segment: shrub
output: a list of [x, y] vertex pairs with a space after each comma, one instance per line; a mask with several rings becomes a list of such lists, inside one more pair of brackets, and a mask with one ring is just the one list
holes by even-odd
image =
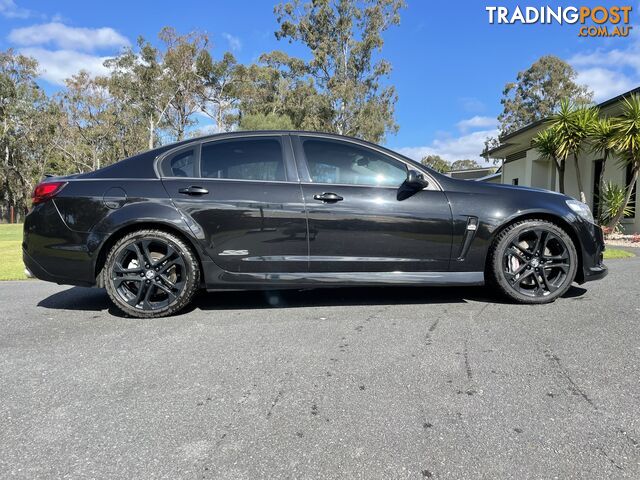
[[[619, 185], [608, 182], [604, 187], [600, 195], [601, 209], [600, 217], [599, 221], [603, 224], [605, 224], [614, 217], [620, 208], [626, 201], [626, 188]], [[623, 216], [633, 215], [633, 208], [629, 205], [625, 205]], [[614, 231], [618, 230], [619, 224], [612, 226]]]

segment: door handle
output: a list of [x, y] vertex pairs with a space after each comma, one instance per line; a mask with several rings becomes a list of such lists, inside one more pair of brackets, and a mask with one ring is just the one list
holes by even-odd
[[202, 187], [196, 186], [189, 186], [191, 187], [184, 188], [180, 188], [178, 191], [179, 193], [193, 196], [202, 195], [209, 193], [210, 192], [206, 189]]
[[328, 192], [324, 192], [326, 193], [318, 194], [314, 195], [313, 199], [318, 200], [327, 203], [332, 203], [340, 201], [344, 200], [343, 199], [343, 197], [334, 193]]

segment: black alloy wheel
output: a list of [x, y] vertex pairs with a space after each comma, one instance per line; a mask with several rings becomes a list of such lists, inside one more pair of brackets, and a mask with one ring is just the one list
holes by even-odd
[[575, 246], [567, 233], [555, 224], [541, 220], [527, 220], [512, 225], [503, 231], [495, 241], [492, 253], [493, 273], [499, 287], [509, 297], [523, 303], [548, 303], [566, 292], [573, 282], [577, 269], [577, 256]]
[[110, 252], [103, 270], [103, 280], [109, 296], [116, 306], [124, 312], [134, 317], [160, 317], [175, 313], [189, 303], [199, 284], [199, 268], [191, 249], [180, 239], [174, 235], [163, 231], [153, 230], [145, 230], [132, 233], [124, 237], [115, 244]]

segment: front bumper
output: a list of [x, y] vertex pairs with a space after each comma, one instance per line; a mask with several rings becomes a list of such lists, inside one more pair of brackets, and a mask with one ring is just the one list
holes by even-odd
[[581, 284], [586, 282], [598, 280], [604, 278], [608, 273], [608, 269], [603, 262], [603, 253], [605, 249], [604, 236], [601, 228], [594, 224], [584, 222], [580, 222], [580, 227], [577, 229], [581, 246], [582, 262], [582, 268], [576, 277], [577, 283]]
[[608, 267], [603, 264], [595, 267], [590, 267], [587, 271], [585, 269], [583, 282], [587, 282], [592, 281], [599, 280], [607, 276], [608, 272]]

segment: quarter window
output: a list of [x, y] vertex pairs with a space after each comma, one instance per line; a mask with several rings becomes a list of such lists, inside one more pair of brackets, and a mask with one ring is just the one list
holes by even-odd
[[192, 149], [184, 151], [178, 153], [163, 163], [163, 175], [171, 177], [196, 177], [195, 168], [195, 149]]
[[250, 139], [223, 141], [219, 141], [203, 145], [201, 152], [201, 177], [206, 178], [233, 179], [267, 181], [286, 181], [285, 169], [280, 140], [274, 138], [260, 139]]
[[303, 147], [312, 181], [316, 183], [343, 184], [374, 186], [386, 186], [399, 187], [406, 179], [406, 167], [402, 163], [389, 158], [373, 150], [354, 145], [328, 140], [307, 139], [303, 141]]

